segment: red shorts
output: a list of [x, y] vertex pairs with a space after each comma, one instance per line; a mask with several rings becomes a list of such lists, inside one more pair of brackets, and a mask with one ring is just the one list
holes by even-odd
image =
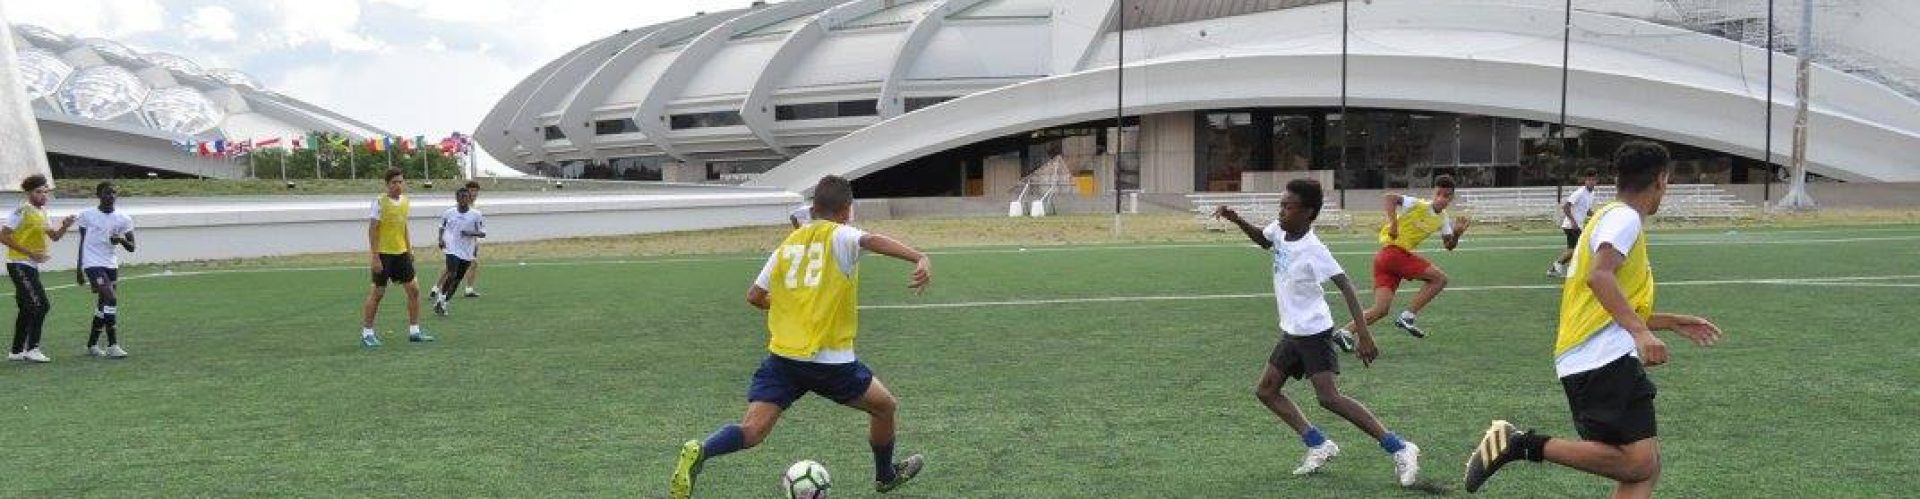
[[1396, 291], [1403, 280], [1410, 280], [1432, 268], [1432, 264], [1422, 257], [1397, 246], [1385, 246], [1377, 253], [1373, 263], [1373, 278], [1375, 288], [1386, 288]]

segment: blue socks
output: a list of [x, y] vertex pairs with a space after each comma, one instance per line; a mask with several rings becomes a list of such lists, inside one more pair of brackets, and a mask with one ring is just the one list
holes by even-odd
[[878, 483], [889, 483], [895, 480], [896, 476], [893, 461], [894, 445], [891, 441], [885, 444], [871, 444], [876, 470], [875, 476]]
[[709, 459], [741, 450], [745, 446], [744, 433], [739, 424], [728, 424], [718, 429], [706, 438], [702, 445], [702, 459]]
[[1327, 441], [1327, 440], [1321, 432], [1316, 426], [1310, 426], [1301, 436], [1301, 442], [1310, 448], [1318, 447]]
[[1388, 453], [1396, 453], [1405, 448], [1405, 443], [1394, 433], [1388, 432], [1380, 439], [1379, 443], [1382, 449]]

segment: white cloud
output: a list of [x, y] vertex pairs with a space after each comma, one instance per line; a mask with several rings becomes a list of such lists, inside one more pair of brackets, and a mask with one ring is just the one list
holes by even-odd
[[456, 130], [466, 133], [497, 103], [495, 99], [525, 76], [524, 71], [503, 61], [468, 52], [449, 51], [437, 52], [421, 47], [396, 47], [384, 51], [300, 67], [270, 81], [269, 86], [281, 92], [381, 127], [403, 136], [425, 135], [430, 140], [437, 140]]
[[34, 24], [59, 32], [84, 37], [122, 38], [130, 35], [161, 30], [165, 23], [165, 8], [156, 0], [98, 0], [92, 1], [8, 0], [4, 2], [4, 10], [10, 22]]
[[430, 52], [446, 52], [448, 49], [444, 41], [436, 36], [431, 38], [425, 43], [423, 47]]
[[220, 42], [231, 42], [237, 39], [238, 35], [234, 28], [235, 14], [229, 9], [219, 6], [204, 6], [197, 9], [187, 17], [183, 28], [188, 38]]
[[299, 47], [312, 43], [323, 43], [338, 52], [365, 52], [380, 49], [386, 45], [377, 39], [364, 34], [358, 29], [361, 19], [361, 7], [357, 0], [326, 2], [307, 0], [280, 0], [277, 10], [280, 16], [277, 33], [268, 35], [289, 47]]

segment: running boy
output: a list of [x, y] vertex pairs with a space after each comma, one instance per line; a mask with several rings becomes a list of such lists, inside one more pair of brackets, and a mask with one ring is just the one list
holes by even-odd
[[[1396, 479], [1402, 486], [1412, 486], [1417, 478], [1419, 448], [1387, 430], [1364, 404], [1340, 392], [1337, 383], [1339, 369], [1332, 339], [1332, 315], [1321, 284], [1331, 280], [1340, 291], [1352, 316], [1358, 318], [1362, 313], [1355, 289], [1334, 256], [1312, 231], [1312, 224], [1322, 209], [1323, 189], [1317, 181], [1301, 178], [1288, 183], [1281, 198], [1279, 219], [1258, 230], [1230, 208], [1221, 205], [1215, 214], [1237, 225], [1255, 244], [1271, 252], [1274, 289], [1282, 338], [1271, 354], [1255, 389], [1258, 400], [1296, 432], [1308, 449], [1302, 464], [1292, 472], [1298, 476], [1315, 472], [1340, 453], [1340, 448], [1322, 433], [1281, 390], [1288, 378], [1309, 380], [1322, 407], [1342, 417], [1375, 439], [1394, 460]], [[1367, 365], [1377, 358], [1378, 350], [1365, 323], [1355, 323], [1354, 332], [1358, 337], [1358, 357]]]

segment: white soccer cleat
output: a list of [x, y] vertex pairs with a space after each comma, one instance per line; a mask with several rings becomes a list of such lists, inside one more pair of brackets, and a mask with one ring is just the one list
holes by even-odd
[[104, 357], [107, 355], [107, 351], [96, 345], [90, 345], [87, 349], [87, 355], [91, 357]]
[[1318, 447], [1309, 448], [1300, 466], [1293, 471], [1294, 476], [1315, 473], [1334, 457], [1340, 453], [1340, 448], [1332, 440], [1328, 440]]
[[106, 349], [105, 356], [114, 359], [120, 359], [128, 357], [128, 352], [120, 346], [116, 344], [110, 346]]
[[8, 361], [26, 361], [25, 353], [23, 352], [21, 353], [9, 353], [7, 357]]
[[1419, 447], [1411, 442], [1405, 442], [1402, 450], [1392, 454], [1395, 468], [1395, 474], [1401, 486], [1406, 487], [1413, 486], [1417, 480], [1419, 469]]
[[45, 363], [52, 362], [50, 358], [41, 352], [38, 347], [23, 353], [25, 360], [37, 363]]

